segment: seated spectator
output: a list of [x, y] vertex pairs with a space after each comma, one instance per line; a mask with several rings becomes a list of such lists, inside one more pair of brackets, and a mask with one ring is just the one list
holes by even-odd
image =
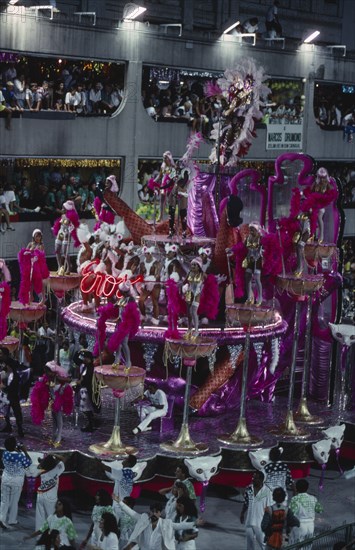
[[54, 97], [53, 102], [55, 111], [56, 110], [64, 110], [65, 99], [66, 93], [65, 95], [64, 83], [60, 82], [54, 91]]
[[66, 93], [65, 98], [65, 103], [64, 108], [66, 111], [75, 112], [81, 100], [81, 96], [77, 91], [76, 87], [75, 86], [71, 86], [70, 91]]
[[157, 115], [157, 113], [155, 108], [153, 105], [152, 99], [149, 99], [146, 107], [146, 111], [149, 116], [156, 119]]
[[273, 38], [277, 36], [282, 36], [282, 28], [278, 16], [278, 8], [280, 4], [279, 0], [274, 0], [272, 6], [268, 8], [266, 15], [266, 20], [265, 22], [266, 26], [266, 30], [270, 38]]
[[77, 87], [77, 93], [80, 97], [80, 99], [76, 108], [76, 112], [79, 114], [86, 114], [87, 110], [86, 111], [87, 99], [86, 93], [82, 84], [78, 84]]
[[5, 83], [9, 81], [13, 81], [17, 76], [17, 71], [14, 63], [12, 62], [13, 63], [9, 63], [5, 70], [3, 71], [2, 75], [2, 79], [3, 83]]
[[16, 199], [13, 186], [11, 184], [7, 184], [4, 188], [4, 195], [6, 204], [6, 208], [9, 214], [9, 215], [13, 215], [15, 210], [14, 205], [16, 201]]
[[24, 109], [25, 107], [25, 95], [26, 85], [25, 78], [24, 74], [21, 74], [17, 79], [17, 77], [13, 80], [14, 86], [14, 95], [17, 102], [20, 108]]
[[101, 108], [102, 88], [102, 84], [99, 82], [97, 82], [94, 87], [90, 90], [89, 99], [93, 113], [97, 114], [101, 112]]
[[123, 91], [119, 88], [118, 84], [114, 84], [113, 87], [113, 89], [111, 95], [111, 102], [115, 109], [116, 110], [119, 106], [122, 100], [123, 96]]
[[101, 105], [104, 114], [108, 113], [110, 114], [114, 112], [115, 108], [111, 101], [113, 89], [111, 85], [109, 84], [105, 84], [101, 94]]
[[42, 86], [37, 89], [38, 99], [37, 103], [36, 110], [37, 111], [44, 109], [46, 110], [51, 108], [50, 99], [50, 95], [48, 83], [47, 81], [43, 81]]
[[[7, 231], [5, 230], [10, 230], [15, 231], [15, 229], [10, 223], [9, 215], [8, 211], [6, 207], [6, 200], [4, 195], [4, 191], [3, 187], [0, 187], [0, 229], [1, 233], [5, 233]], [[6, 228], [4, 228], [4, 226], [3, 219], [5, 222]]]
[[9, 81], [8, 81], [2, 91], [2, 94], [5, 100], [5, 104], [7, 108], [11, 109], [13, 111], [21, 111], [23, 110], [19, 105], [17, 102], [14, 91], [14, 86], [13, 82]]
[[29, 87], [28, 85], [25, 90], [25, 108], [27, 108], [30, 110], [36, 110], [38, 102], [37, 83], [31, 83]]
[[244, 33], [257, 33], [259, 27], [258, 26], [258, 18], [256, 17], [254, 17], [247, 20], [241, 25], [242, 31]]
[[5, 99], [1, 90], [0, 91], [0, 113], [3, 112], [5, 113], [5, 128], [9, 130], [11, 127], [12, 110], [5, 105]]

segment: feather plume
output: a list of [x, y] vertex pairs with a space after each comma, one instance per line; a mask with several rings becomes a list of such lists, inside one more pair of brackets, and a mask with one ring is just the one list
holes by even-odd
[[121, 322], [116, 325], [115, 331], [110, 338], [107, 345], [107, 348], [109, 352], [113, 353], [118, 350], [124, 339], [127, 335], [130, 339], [138, 332], [140, 320], [140, 314], [136, 303], [133, 299], [125, 306], [122, 313]]
[[2, 282], [0, 285], [0, 294], [1, 298], [0, 303], [0, 340], [2, 340], [6, 337], [7, 333], [7, 317], [9, 313], [10, 309], [11, 299], [11, 290], [9, 284], [6, 282]]
[[31, 416], [33, 424], [39, 425], [44, 421], [45, 412], [48, 407], [50, 398], [49, 385], [49, 378], [45, 375], [35, 383], [30, 396], [31, 404]]
[[205, 280], [201, 294], [200, 303], [198, 310], [198, 314], [206, 316], [209, 319], [215, 319], [218, 313], [219, 299], [220, 299], [218, 287], [218, 283], [216, 278], [214, 274], [209, 274]]

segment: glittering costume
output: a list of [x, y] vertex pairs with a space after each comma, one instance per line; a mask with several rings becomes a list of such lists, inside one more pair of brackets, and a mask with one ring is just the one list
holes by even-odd
[[79, 226], [79, 218], [73, 201], [66, 201], [63, 205], [64, 212], [61, 217], [57, 219], [53, 227], [53, 232], [56, 238], [55, 241], [55, 250], [58, 266], [58, 274], [62, 275], [70, 273], [70, 267], [68, 257], [70, 241], [73, 240], [74, 246], [79, 246], [80, 242], [77, 236], [77, 229]]
[[257, 300], [257, 305], [262, 304], [262, 293], [261, 276], [262, 260], [261, 229], [259, 225], [255, 223], [249, 225], [250, 232], [245, 242], [245, 244], [247, 251], [246, 257], [243, 261], [242, 266], [245, 270], [245, 277], [247, 297], [247, 304], [253, 304], [255, 299], [252, 287], [252, 281], [254, 277], [257, 288], [258, 297]]
[[160, 285], [155, 282], [159, 280], [160, 270], [160, 263], [152, 256], [155, 251], [154, 247], [148, 247], [144, 246], [143, 251], [145, 258], [141, 264], [140, 271], [144, 278], [144, 282], [142, 286], [139, 301], [139, 308], [142, 316], [146, 317], [146, 310], [145, 303], [150, 296], [153, 306], [153, 312], [152, 323], [158, 326], [159, 320], [159, 303], [158, 303], [160, 292]]

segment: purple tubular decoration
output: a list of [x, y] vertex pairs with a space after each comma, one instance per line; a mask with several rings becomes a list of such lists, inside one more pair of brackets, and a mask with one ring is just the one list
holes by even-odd
[[[194, 185], [193, 186], [189, 193], [188, 202], [188, 225], [194, 235], [200, 237], [215, 237], [219, 227], [219, 222], [214, 200], [213, 194], [216, 182], [216, 175], [200, 172], [195, 179]], [[207, 223], [207, 227], [205, 227], [205, 223]]]
[[285, 161], [295, 162], [293, 161], [300, 161], [304, 164], [298, 176], [297, 181], [298, 185], [311, 185], [314, 180], [314, 176], [310, 175], [313, 169], [313, 160], [310, 156], [300, 153], [284, 153], [277, 158], [275, 162], [275, 170], [276, 174], [274, 176], [270, 176], [268, 182], [268, 224], [269, 230], [276, 231], [276, 224], [274, 220], [273, 203], [273, 188], [275, 184], [281, 185], [284, 184], [284, 176], [281, 169], [282, 163]]
[[27, 478], [26, 476], [26, 509], [29, 509], [28, 510], [33, 508], [33, 500], [35, 493], [36, 480], [37, 478], [32, 476], [28, 476]]
[[207, 489], [209, 484], [209, 480], [205, 480], [202, 482], [203, 488], [202, 486], [202, 491], [200, 497], [200, 512], [203, 513], [205, 512], [206, 506], [206, 497]]
[[[264, 226], [266, 218], [266, 211], [267, 191], [265, 187], [260, 184], [261, 177], [261, 173], [257, 170], [251, 169], [245, 169], [237, 174], [230, 180], [229, 184], [230, 194], [234, 195], [238, 195], [238, 183], [245, 178], [251, 178], [250, 188], [249, 186], [250, 191], [256, 191], [260, 193], [261, 197], [261, 205], [259, 221], [260, 225]], [[219, 215], [221, 216], [222, 212], [226, 205], [226, 201], [224, 200], [220, 203]]]
[[336, 458], [340, 474], [342, 475], [344, 473], [341, 467], [339, 459], [340, 452], [340, 448], [336, 448], [338, 449], [335, 449]]
[[321, 475], [319, 483], [319, 490], [322, 491], [323, 491], [324, 485], [325, 472], [326, 470], [327, 464], [325, 463], [321, 465], [322, 470]]

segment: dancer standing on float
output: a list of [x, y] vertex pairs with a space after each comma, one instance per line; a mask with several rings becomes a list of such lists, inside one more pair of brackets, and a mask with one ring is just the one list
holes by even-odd
[[29, 304], [33, 298], [32, 294], [33, 292], [37, 295], [39, 302], [43, 303], [44, 287], [43, 281], [48, 278], [50, 274], [46, 262], [42, 234], [41, 229], [35, 229], [32, 234], [32, 241], [28, 244], [26, 248], [21, 249], [18, 255], [19, 267], [20, 267], [21, 279], [18, 298], [20, 302], [25, 305]]
[[172, 155], [171, 151], [166, 151], [163, 155], [163, 161], [160, 167], [159, 174], [155, 179], [151, 178], [148, 183], [148, 188], [152, 191], [159, 190], [160, 198], [160, 209], [159, 216], [157, 222], [162, 221], [164, 217], [166, 200], [167, 195], [169, 192], [167, 189], [169, 182], [175, 175], [175, 164]]
[[70, 274], [69, 251], [70, 240], [73, 239], [74, 246], [81, 246], [77, 236], [77, 230], [79, 226], [79, 217], [72, 200], [68, 200], [63, 205], [62, 216], [55, 221], [53, 228], [53, 232], [56, 238], [55, 241], [55, 250], [58, 266], [58, 275]]
[[149, 247], [144, 246], [142, 250], [144, 255], [144, 259], [141, 263], [140, 272], [144, 277], [144, 281], [142, 285], [139, 301], [139, 308], [144, 321], [146, 321], [146, 308], [145, 303], [150, 296], [153, 306], [153, 313], [152, 322], [155, 326], [159, 324], [159, 306], [160, 284], [155, 281], [159, 281], [161, 268], [160, 262], [155, 259], [153, 255], [156, 251], [154, 246]]

